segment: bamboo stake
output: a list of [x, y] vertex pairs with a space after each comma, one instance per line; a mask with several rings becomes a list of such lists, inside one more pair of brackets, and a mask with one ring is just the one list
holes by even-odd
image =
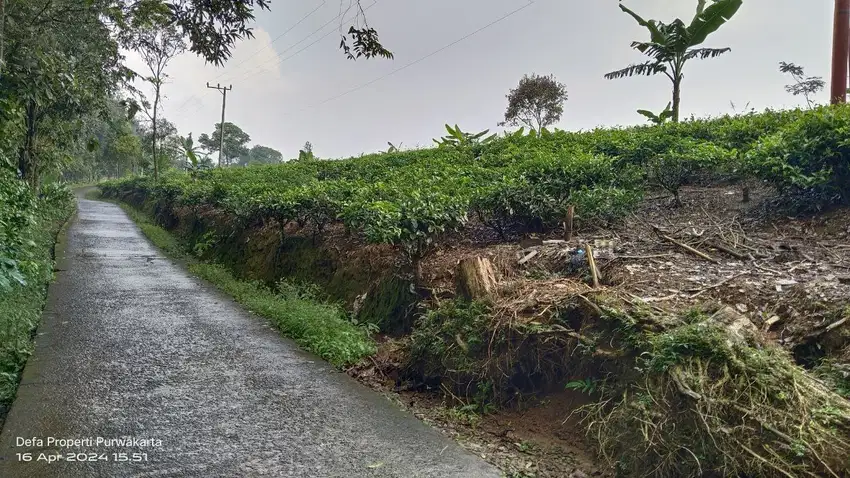
[[592, 248], [590, 244], [585, 245], [586, 250], [586, 254], [590, 268], [592, 277], [593, 285], [594, 288], [599, 288], [600, 284], [599, 279], [599, 274], [597, 269], [595, 260]]

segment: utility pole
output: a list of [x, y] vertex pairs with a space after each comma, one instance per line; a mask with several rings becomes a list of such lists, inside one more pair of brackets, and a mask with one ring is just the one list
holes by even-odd
[[223, 95], [222, 104], [222, 108], [220, 130], [220, 144], [218, 164], [220, 168], [222, 164], [222, 160], [224, 137], [225, 110], [226, 104], [226, 96], [228, 91], [232, 90], [232, 84], [228, 87], [222, 87], [219, 83], [215, 86], [211, 86], [207, 82], [207, 88], [216, 89], [220, 91]]
[[834, 29], [832, 59], [831, 96], [831, 104], [835, 104], [846, 103], [846, 99], [848, 88], [848, 67], [850, 67], [850, 0], [835, 0]]

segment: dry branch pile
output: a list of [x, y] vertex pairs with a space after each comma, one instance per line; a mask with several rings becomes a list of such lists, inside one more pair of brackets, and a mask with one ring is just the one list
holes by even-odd
[[424, 319], [412, 340], [413, 360], [420, 378], [439, 380], [445, 392], [483, 405], [490, 400], [514, 406], [525, 393], [551, 391], [576, 378], [594, 382], [597, 402], [580, 410], [589, 436], [598, 444], [601, 456], [626, 475], [637, 476], [847, 476], [850, 470], [850, 403], [794, 363], [789, 353], [767, 343], [749, 319], [728, 307], [713, 311], [695, 311], [685, 316], [667, 314], [628, 297], [613, 299], [614, 291], [596, 292], [583, 283], [559, 280], [526, 283], [505, 291], [490, 304], [449, 302]]

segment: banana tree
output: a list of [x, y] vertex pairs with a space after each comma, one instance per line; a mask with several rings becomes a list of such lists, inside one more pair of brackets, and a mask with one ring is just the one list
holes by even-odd
[[664, 123], [668, 120], [673, 117], [673, 112], [671, 108], [671, 103], [668, 103], [664, 110], [658, 114], [656, 114], [648, 110], [642, 109], [637, 110], [637, 112], [647, 118], [649, 122], [655, 125], [660, 125]]
[[642, 42], [638, 41], [632, 42], [631, 47], [650, 57], [648, 61], [630, 66], [604, 75], [608, 80], [634, 76], [650, 76], [664, 73], [673, 84], [672, 117], [673, 122], [679, 122], [681, 85], [684, 76], [683, 71], [685, 65], [689, 60], [714, 58], [730, 51], [730, 48], [707, 48], [699, 47], [709, 36], [730, 20], [742, 5], [743, 0], [715, 0], [706, 8], [706, 0], [698, 0], [696, 13], [688, 26], [679, 18], [668, 24], [657, 20], [646, 20], [620, 3], [620, 9], [631, 16], [650, 32], [650, 40]]
[[194, 145], [194, 142], [191, 131], [186, 138], [181, 138], [180, 145], [180, 149], [186, 160], [187, 169], [193, 176], [202, 166], [202, 161], [199, 160], [200, 148]]

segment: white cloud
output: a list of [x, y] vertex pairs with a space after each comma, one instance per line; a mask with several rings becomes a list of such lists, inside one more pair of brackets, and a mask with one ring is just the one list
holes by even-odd
[[[281, 73], [279, 65], [280, 59], [272, 44], [272, 39], [268, 32], [261, 28], [254, 28], [254, 38], [238, 42], [233, 49], [233, 55], [223, 68], [217, 68], [193, 53], [187, 52], [173, 59], [166, 70], [168, 77], [162, 91], [164, 97], [161, 114], [177, 125], [182, 135], [192, 132], [196, 138], [202, 133], [211, 133], [220, 120], [222, 96], [218, 90], [206, 88], [206, 84], [228, 86], [233, 85], [233, 90], [227, 93], [226, 121], [233, 122], [241, 127], [252, 136], [252, 143], [269, 144], [258, 126], [273, 121], [273, 110], [255, 107], [287, 93], [287, 82]], [[126, 52], [128, 66], [141, 73], [148, 70], [136, 52]], [[148, 93], [152, 89], [147, 85], [137, 83], [137, 87]]]

